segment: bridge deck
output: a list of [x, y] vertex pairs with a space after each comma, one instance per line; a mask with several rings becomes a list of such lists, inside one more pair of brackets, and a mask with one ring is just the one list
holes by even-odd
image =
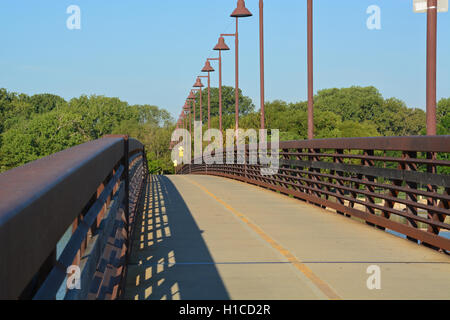
[[[447, 256], [334, 213], [270, 191], [231, 180], [207, 176], [153, 176], [147, 186], [145, 204], [136, 226], [135, 237], [130, 260], [125, 298], [131, 299], [450, 299], [450, 260]], [[366, 283], [370, 275], [366, 272], [369, 265], [378, 265], [381, 269], [381, 290], [368, 290]]]

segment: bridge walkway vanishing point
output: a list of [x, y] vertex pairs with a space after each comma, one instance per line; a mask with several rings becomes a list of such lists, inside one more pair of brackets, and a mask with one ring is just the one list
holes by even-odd
[[[148, 179], [136, 226], [128, 268], [124, 298], [129, 299], [311, 299], [450, 299], [450, 260], [447, 255], [416, 244], [341, 215], [274, 192], [233, 180], [210, 176], [153, 176]], [[371, 275], [366, 271], [371, 264], [381, 268], [381, 289], [368, 290], [367, 281]]]

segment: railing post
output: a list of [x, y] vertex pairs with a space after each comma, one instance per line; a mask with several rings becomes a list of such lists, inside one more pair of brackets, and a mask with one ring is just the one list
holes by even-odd
[[[371, 150], [363, 150], [363, 154], [364, 158], [362, 159], [361, 160], [361, 166], [366, 167], [374, 167], [374, 162], [373, 160], [369, 160], [369, 157], [373, 157], [374, 155], [374, 150], [370, 149]], [[372, 196], [366, 195], [365, 196], [365, 202], [369, 204], [370, 205], [365, 205], [365, 212], [372, 215], [375, 215], [375, 210], [371, 205], [375, 204], [375, 200]], [[368, 175], [363, 175], [362, 180], [369, 182], [373, 182], [375, 181], [375, 177]], [[373, 186], [369, 185], [366, 184], [364, 188], [367, 191], [371, 193], [375, 193], [375, 190]], [[377, 226], [373, 223], [366, 220], [366, 224], [370, 226]]]
[[[405, 195], [405, 199], [416, 203], [418, 202], [418, 198], [414, 191], [418, 189], [418, 184], [414, 182], [408, 182], [407, 180], [405, 187], [412, 190], [413, 192], [410, 193], [406, 192]], [[402, 165], [404, 171], [417, 171], [417, 164], [410, 164], [406, 163]], [[402, 159], [408, 159], [412, 158], [413, 159], [417, 158], [417, 152], [405, 152], [405, 150], [402, 154]], [[406, 212], [412, 214], [410, 215], [418, 216], [418, 209], [413, 206], [406, 205]], [[418, 229], [419, 227], [416, 221], [412, 219], [407, 219], [407, 223], [413, 228]], [[407, 235], [407, 239], [418, 244], [418, 240]]]

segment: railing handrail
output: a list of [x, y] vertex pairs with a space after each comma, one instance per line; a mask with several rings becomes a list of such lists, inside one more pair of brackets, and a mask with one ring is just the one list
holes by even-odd
[[[0, 297], [18, 297], [21, 292], [55, 248], [56, 244], [68, 228], [88, 203], [99, 186], [108, 176], [114, 168], [124, 157], [124, 146], [125, 140], [123, 136], [110, 136], [68, 149], [0, 174], [0, 241], [4, 244], [0, 249], [0, 277], [2, 285], [0, 287]], [[129, 155], [143, 149], [143, 145], [135, 139], [129, 139]]]
[[[331, 138], [323, 139], [303, 140], [279, 141], [279, 149], [336, 149], [359, 150], [369, 149], [372, 150], [397, 151], [433, 152], [448, 152], [448, 145], [450, 145], [450, 135], [444, 135], [440, 136], [415, 136], [393, 137], [377, 137], [355, 138]], [[238, 146], [234, 145], [233, 147], [225, 147], [216, 150], [219, 152], [228, 152], [237, 150]], [[245, 151], [251, 148], [254, 150], [259, 150], [259, 144], [245, 144]], [[272, 148], [270, 141], [265, 144], [268, 149]], [[213, 150], [212, 154], [217, 153]]]
[[374, 150], [397, 151], [435, 152], [448, 152], [450, 141], [450, 135], [445, 136], [416, 136], [394, 137], [378, 137], [356, 138], [341, 138], [325, 139], [305, 140], [280, 142], [280, 149], [287, 148], [292, 149], [296, 148], [305, 149], [349, 149], [362, 150], [367, 149]]

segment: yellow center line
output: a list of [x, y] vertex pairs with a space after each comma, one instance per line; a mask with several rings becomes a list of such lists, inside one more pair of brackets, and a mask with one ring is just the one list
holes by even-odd
[[330, 299], [335, 300], [341, 300], [341, 297], [335, 293], [333, 289], [325, 282], [321, 279], [308, 267], [298, 259], [288, 250], [282, 246], [273, 239], [258, 226], [250, 221], [246, 216], [215, 195], [203, 186], [192, 180], [186, 177], [183, 177], [188, 181], [199, 188], [222, 205], [231, 212], [243, 222], [281, 254], [297, 269], [301, 272], [324, 294]]

